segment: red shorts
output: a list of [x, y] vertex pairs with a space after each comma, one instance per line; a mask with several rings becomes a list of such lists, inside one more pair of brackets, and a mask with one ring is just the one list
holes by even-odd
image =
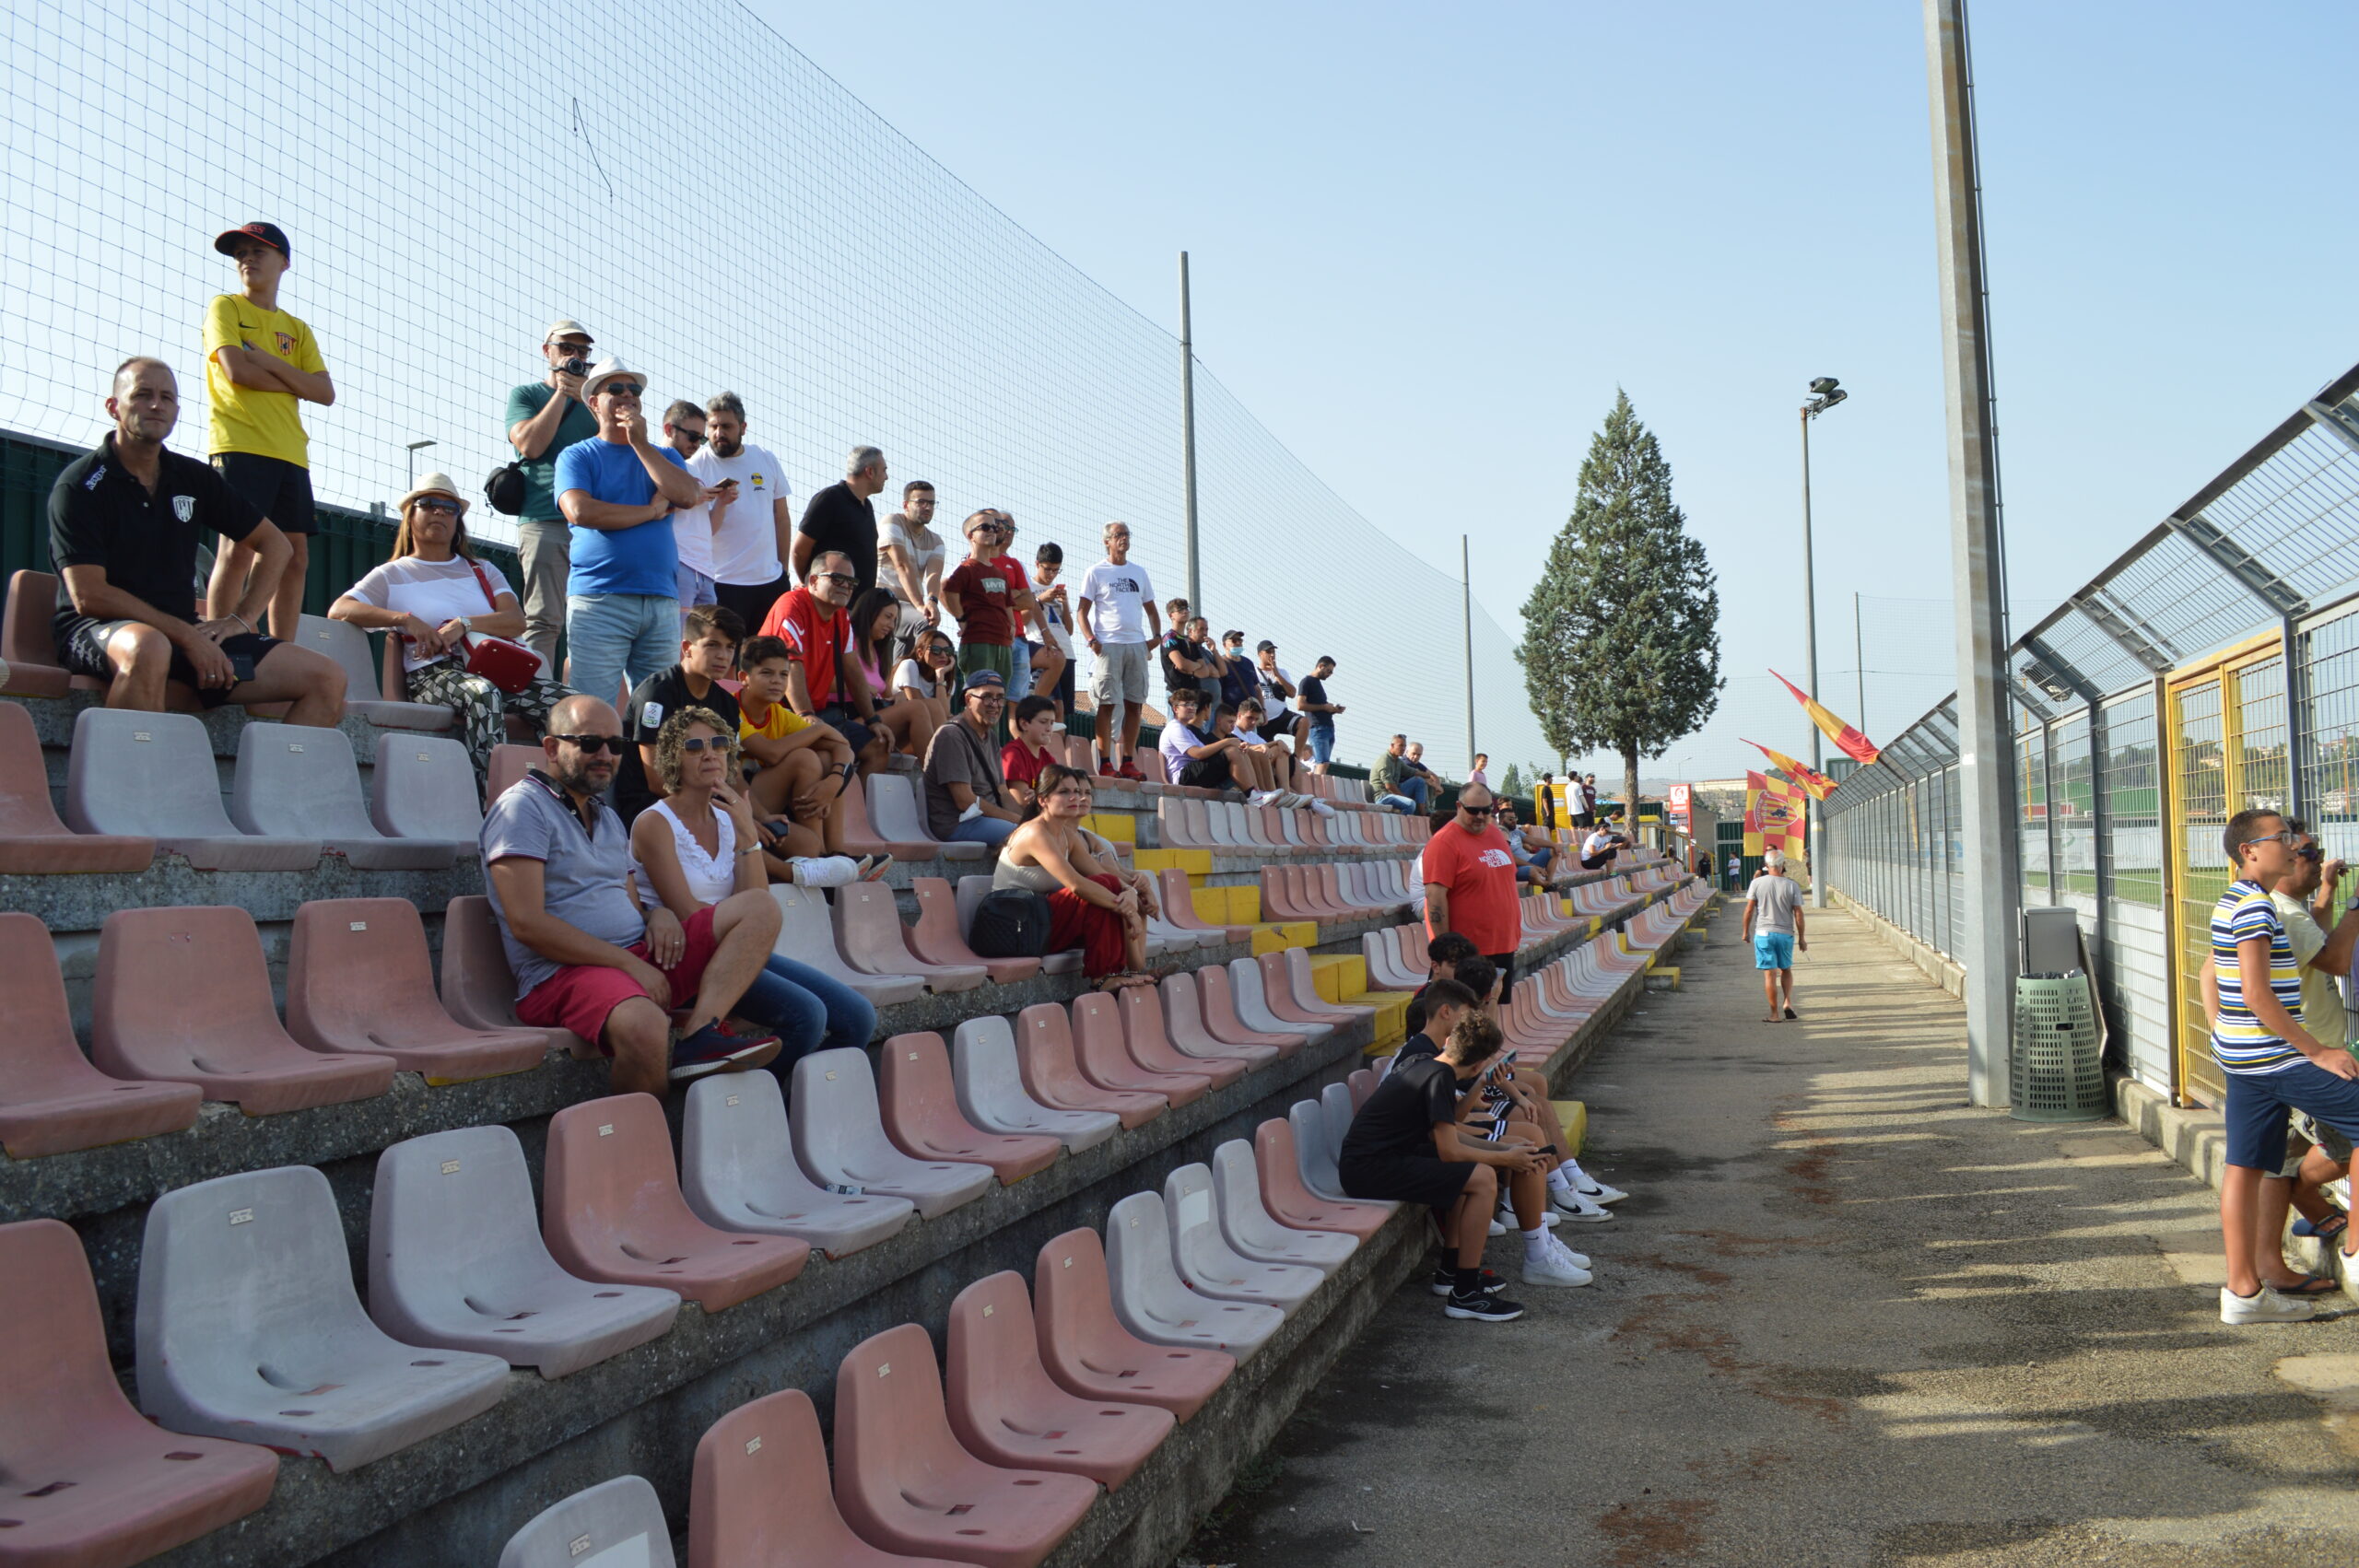
[[[602, 965], [564, 965], [516, 1003], [518, 1021], [534, 1027], [569, 1029], [608, 1057], [614, 1053], [602, 1036], [608, 1015], [623, 1002], [648, 995], [642, 986], [624, 970]], [[675, 1009], [690, 1005], [718, 943], [713, 932], [713, 907], [705, 907], [683, 923], [686, 941], [679, 962], [664, 972]], [[627, 950], [643, 960], [649, 960], [649, 947], [643, 940]]]

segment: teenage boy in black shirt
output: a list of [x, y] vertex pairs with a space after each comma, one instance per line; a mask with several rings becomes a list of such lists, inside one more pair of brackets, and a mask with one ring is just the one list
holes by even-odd
[[737, 649], [746, 635], [743, 620], [733, 609], [716, 603], [695, 606], [686, 614], [681, 661], [641, 683], [633, 692], [622, 721], [624, 737], [634, 743], [625, 754], [616, 773], [613, 803], [627, 825], [661, 795], [660, 774], [654, 763], [657, 737], [666, 718], [688, 706], [701, 706], [725, 720], [733, 736], [738, 732], [742, 715], [736, 696], [717, 683], [734, 673]]

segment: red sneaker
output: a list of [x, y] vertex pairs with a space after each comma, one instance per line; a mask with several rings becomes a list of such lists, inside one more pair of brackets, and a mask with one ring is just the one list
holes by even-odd
[[1125, 762], [1117, 772], [1116, 776], [1124, 780], [1135, 782], [1144, 782], [1144, 777], [1137, 767], [1134, 762]]
[[1099, 757], [1097, 770], [1100, 775], [1109, 778], [1118, 778], [1121, 775], [1109, 757]]

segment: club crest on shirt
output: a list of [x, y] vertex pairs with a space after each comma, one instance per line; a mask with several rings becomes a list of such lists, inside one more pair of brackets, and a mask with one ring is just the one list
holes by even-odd
[[183, 524], [192, 521], [195, 508], [194, 497], [188, 495], [177, 495], [172, 497], [172, 509], [177, 519]]
[[751, 475], [750, 484], [753, 488], [759, 488], [765, 484], [765, 476], [759, 473], [756, 473]]
[[294, 352], [295, 343], [291, 334], [284, 332], [274, 332], [280, 356], [291, 357]]
[[662, 725], [664, 711], [663, 707], [660, 702], [650, 700], [642, 704], [641, 727], [646, 728], [656, 728]]

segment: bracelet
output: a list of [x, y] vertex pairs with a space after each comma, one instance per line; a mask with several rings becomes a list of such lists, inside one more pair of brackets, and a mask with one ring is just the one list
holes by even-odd
[[735, 856], [741, 857], [749, 854], [760, 853], [763, 847], [757, 842], [739, 848], [734, 851]]
[[230, 618], [238, 621], [241, 626], [245, 627], [247, 634], [253, 635], [254, 627], [241, 615], [233, 611], [230, 614]]

